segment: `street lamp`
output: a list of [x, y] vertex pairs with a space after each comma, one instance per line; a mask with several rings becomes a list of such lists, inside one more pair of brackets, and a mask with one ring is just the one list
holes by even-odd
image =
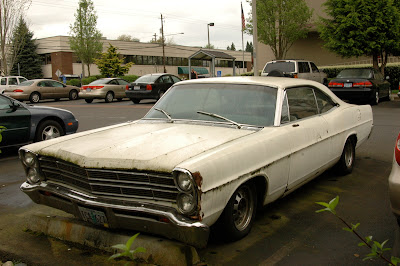
[[210, 48], [210, 43], [209, 30], [209, 26], [214, 26], [214, 23], [209, 23], [207, 24], [208, 36], [208, 48]]

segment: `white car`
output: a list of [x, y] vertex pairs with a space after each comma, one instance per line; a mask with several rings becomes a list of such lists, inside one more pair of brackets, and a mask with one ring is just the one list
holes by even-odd
[[219, 231], [224, 233], [227, 240], [237, 240], [248, 234], [252, 226], [258, 205], [265, 205], [284, 196], [335, 165], [342, 175], [352, 172], [355, 158], [355, 149], [369, 138], [373, 124], [372, 111], [370, 105], [351, 105], [340, 100], [328, 88], [317, 82], [300, 79], [266, 77], [228, 77], [190, 80], [174, 84], [142, 119], [80, 133], [26, 146], [20, 149], [20, 156], [27, 174], [27, 180], [20, 188], [35, 202], [63, 210], [89, 222], [108, 227], [129, 229], [161, 235], [201, 247], [207, 244], [210, 226], [216, 223], [222, 225]]
[[394, 152], [392, 168], [389, 178], [389, 192], [391, 204], [392, 211], [396, 218], [399, 225], [400, 227], [400, 134], [399, 134], [396, 141]]
[[13, 87], [13, 86], [18, 85], [23, 82], [26, 81], [27, 81], [27, 79], [21, 76], [7, 76], [5, 77], [0, 77], [0, 93], [3, 94], [6, 88]]

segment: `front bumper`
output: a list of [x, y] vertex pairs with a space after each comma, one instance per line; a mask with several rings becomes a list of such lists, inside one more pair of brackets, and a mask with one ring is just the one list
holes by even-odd
[[202, 248], [206, 246], [209, 235], [209, 227], [201, 222], [191, 220], [178, 213], [175, 209], [147, 203], [141, 203], [129, 201], [124, 201], [106, 198], [101, 198], [96, 196], [81, 192], [56, 184], [43, 182], [36, 185], [32, 185], [26, 182], [21, 185], [21, 190], [25, 193], [36, 203], [45, 205], [59, 209], [72, 214], [84, 220], [79, 208], [82, 207], [102, 212], [106, 215], [108, 223], [106, 226], [110, 228], [118, 228], [150, 233], [181, 241], [196, 247]]
[[395, 159], [393, 161], [392, 168], [391, 172], [389, 176], [389, 194], [391, 203], [391, 207], [392, 211], [397, 218], [400, 226], [400, 167], [397, 163]]

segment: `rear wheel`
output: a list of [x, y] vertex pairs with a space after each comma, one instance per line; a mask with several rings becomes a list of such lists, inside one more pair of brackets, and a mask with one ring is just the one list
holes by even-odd
[[112, 92], [107, 92], [106, 96], [105, 97], [105, 102], [108, 103], [112, 102], [114, 98], [114, 96]]
[[38, 103], [40, 100], [40, 94], [37, 92], [32, 92], [29, 98], [29, 101], [32, 103]]
[[139, 104], [140, 103], [140, 99], [131, 99], [131, 101], [135, 104]]
[[391, 97], [391, 88], [388, 89], [388, 94], [384, 99], [384, 100], [389, 101], [391, 100], [390, 95]]
[[222, 214], [220, 218], [219, 224], [226, 238], [231, 241], [239, 240], [245, 236], [249, 233], [253, 224], [255, 216], [257, 204], [257, 196], [255, 187], [254, 183], [248, 182], [249, 183], [242, 184], [234, 193], [230, 199]]
[[69, 99], [72, 100], [77, 100], [78, 98], [78, 92], [75, 90], [71, 90], [69, 94]]
[[37, 129], [35, 137], [35, 141], [41, 141], [51, 139], [65, 135], [64, 131], [59, 123], [50, 119], [39, 124], [38, 128]]
[[349, 137], [346, 141], [341, 157], [339, 161], [336, 166], [336, 168], [339, 174], [343, 175], [350, 174], [352, 171], [354, 166], [355, 156], [355, 145], [354, 141], [350, 138]]
[[93, 101], [93, 99], [85, 99], [85, 102], [88, 103], [92, 103]]
[[377, 91], [376, 90], [373, 94], [374, 97], [372, 98], [370, 104], [373, 105], [378, 105], [379, 101], [379, 92]]

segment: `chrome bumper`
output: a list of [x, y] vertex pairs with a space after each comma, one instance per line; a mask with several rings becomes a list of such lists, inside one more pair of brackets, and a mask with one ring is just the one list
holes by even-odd
[[109, 228], [118, 228], [132, 230], [154, 234], [177, 240], [199, 248], [204, 248], [207, 244], [209, 233], [209, 227], [201, 222], [191, 220], [178, 213], [175, 209], [152, 204], [101, 198], [85, 193], [80, 192], [60, 185], [44, 183], [33, 185], [26, 182], [21, 185], [21, 190], [25, 193], [36, 203], [56, 208], [72, 214], [83, 220], [79, 207], [83, 207], [104, 212], [107, 218]]

